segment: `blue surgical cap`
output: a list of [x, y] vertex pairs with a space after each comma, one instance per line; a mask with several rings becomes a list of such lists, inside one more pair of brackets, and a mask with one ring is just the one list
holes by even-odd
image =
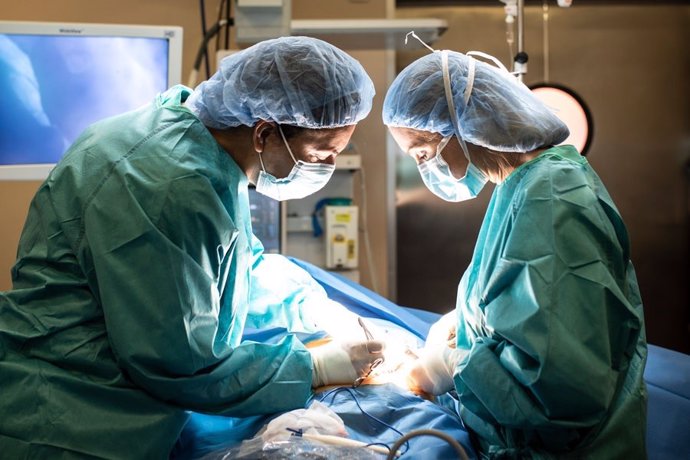
[[[451, 91], [459, 126], [455, 129], [450, 115], [444, 88], [441, 52], [435, 52], [417, 60], [404, 69], [397, 77], [388, 90], [383, 106], [383, 121], [387, 126], [409, 128], [439, 133], [445, 136], [459, 134], [467, 142], [501, 152], [527, 152], [538, 148], [559, 144], [568, 137], [569, 131], [565, 124], [555, 115], [522, 83], [505, 71], [461, 53], [448, 51], [448, 65]], [[468, 83], [469, 62], [472, 58], [475, 62], [475, 73], [468, 101], [465, 105], [464, 93]]]
[[199, 85], [187, 101], [186, 105], [206, 126], [220, 129], [242, 125], [253, 126], [259, 119], [309, 128], [332, 128], [355, 124], [369, 114], [375, 92], [373, 83], [359, 62], [341, 50], [323, 41], [308, 37], [285, 37], [261, 42], [228, 57], [221, 61], [219, 70], [208, 80]]

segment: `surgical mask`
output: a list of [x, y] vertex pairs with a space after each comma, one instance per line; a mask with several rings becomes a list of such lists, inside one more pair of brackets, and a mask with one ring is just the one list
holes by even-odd
[[295, 164], [287, 177], [279, 179], [267, 172], [266, 172], [262, 158], [260, 153], [259, 156], [262, 170], [260, 172], [258, 181], [256, 187], [257, 192], [279, 201], [303, 198], [318, 191], [325, 186], [330, 179], [335, 169], [335, 165], [320, 163], [307, 163], [301, 160], [297, 161], [294, 156], [279, 124], [278, 128], [282, 139], [292, 159]]
[[[459, 126], [452, 96], [448, 66], [448, 56], [446, 51], [441, 51], [445, 95], [457, 137], [464, 154], [468, 161], [468, 165], [465, 175], [458, 180], [452, 174], [448, 165], [442, 157], [441, 152], [452, 136], [444, 137], [437, 148], [437, 152], [434, 157], [418, 165], [422, 179], [429, 190], [446, 201], [458, 202], [475, 198], [482, 189], [488, 180], [485, 174], [472, 163], [469, 154], [466, 144], [459, 131]], [[465, 104], [467, 105], [473, 87], [475, 67], [471, 57], [468, 72], [468, 80], [464, 95]]]
[[[429, 190], [439, 197], [447, 201], [456, 202], [468, 200], [476, 197], [488, 180], [485, 175], [470, 162], [464, 177], [460, 179], [456, 179], [452, 174], [448, 165], [441, 155], [442, 150], [448, 143], [452, 136], [447, 136], [440, 142], [435, 156], [429, 160], [418, 164], [418, 169], [424, 183]], [[465, 144], [463, 149], [467, 149]]]

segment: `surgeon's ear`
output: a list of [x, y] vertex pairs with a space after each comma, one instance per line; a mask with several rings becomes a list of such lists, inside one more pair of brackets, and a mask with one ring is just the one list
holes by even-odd
[[275, 123], [264, 120], [259, 120], [255, 125], [252, 131], [252, 138], [253, 146], [254, 150], [258, 153], [263, 153], [267, 143], [269, 135], [276, 130]]

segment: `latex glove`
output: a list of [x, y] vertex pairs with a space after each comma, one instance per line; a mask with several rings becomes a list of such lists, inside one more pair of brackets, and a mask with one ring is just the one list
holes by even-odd
[[455, 348], [456, 344], [457, 322], [457, 312], [454, 310], [444, 315], [436, 322], [432, 325], [427, 336], [426, 343], [426, 347], [435, 347], [437, 348], [445, 344], [451, 348]]
[[373, 363], [378, 359], [383, 359], [384, 342], [376, 340], [357, 342], [349, 342], [333, 341], [321, 346], [310, 349], [313, 363], [313, 370], [312, 387], [317, 388], [324, 385], [337, 384], [351, 384], [358, 378], [368, 373]]
[[427, 346], [419, 351], [419, 359], [412, 364], [407, 379], [408, 387], [414, 392], [423, 392], [432, 395], [439, 395], [451, 390], [454, 388], [453, 376], [456, 368], [461, 359], [466, 355], [467, 351], [455, 348], [450, 348], [445, 344], [438, 346]]

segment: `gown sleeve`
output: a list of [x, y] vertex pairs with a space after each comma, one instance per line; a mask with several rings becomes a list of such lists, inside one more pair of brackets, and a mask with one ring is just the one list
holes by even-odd
[[318, 305], [321, 309], [330, 311], [331, 304], [324, 289], [311, 275], [284, 256], [279, 254], [265, 254], [260, 262], [252, 272], [252, 288], [250, 296], [250, 307], [247, 319], [247, 327], [256, 329], [283, 328], [290, 332], [313, 333], [319, 329], [309, 314], [309, 306], [313, 304]]
[[312, 368], [310, 353], [292, 335], [275, 345], [248, 342], [239, 344], [247, 312], [251, 265], [261, 257], [254, 253], [212, 184], [205, 176], [191, 172], [168, 180], [151, 182], [114, 175], [106, 182], [86, 210], [84, 244], [91, 253], [98, 294], [104, 313], [109, 341], [121, 368], [133, 381], [155, 397], [192, 410], [237, 416], [276, 412], [303, 407], [311, 392]]
[[[596, 193], [592, 186], [581, 182], [570, 183], [546, 178], [520, 195], [505, 212], [508, 217], [498, 228], [489, 227], [490, 236], [476, 244], [488, 255], [493, 246], [495, 262], [479, 273], [479, 305], [486, 335], [475, 340], [469, 354], [458, 366], [455, 376], [456, 387], [463, 407], [463, 419], [477, 431], [493, 433], [495, 444], [540, 444], [550, 449], [565, 449], [576, 445], [607, 416], [615, 396], [619, 392], [642, 327], [638, 306], [630, 301], [638, 290], [628, 255], [627, 236], [617, 211]], [[458, 310], [468, 312], [466, 306], [459, 301]]]

